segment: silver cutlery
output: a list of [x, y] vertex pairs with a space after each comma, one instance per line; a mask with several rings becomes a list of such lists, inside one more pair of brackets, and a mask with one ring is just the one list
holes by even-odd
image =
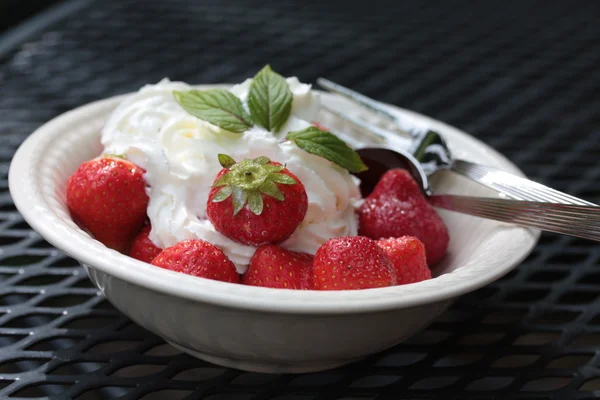
[[[386, 105], [350, 89], [320, 77], [316, 83], [328, 91], [346, 98], [365, 109], [374, 113], [407, 134], [412, 138], [412, 143], [408, 151], [426, 176], [430, 176], [441, 170], [450, 170], [472, 180], [517, 200], [536, 201], [593, 206], [597, 205], [525, 178], [520, 177], [494, 167], [474, 163], [469, 161], [453, 158], [444, 139], [437, 132], [412, 126], [390, 111]], [[391, 145], [389, 139], [400, 133], [385, 129], [376, 124], [367, 121], [361, 118], [346, 114], [323, 103], [323, 108], [353, 125], [375, 134], [381, 144]]]
[[434, 195], [429, 198], [432, 205], [438, 207], [471, 215], [538, 229], [555, 233], [597, 241], [600, 241], [600, 207], [531, 201], [525, 201], [495, 198], [487, 198], [456, 195]]

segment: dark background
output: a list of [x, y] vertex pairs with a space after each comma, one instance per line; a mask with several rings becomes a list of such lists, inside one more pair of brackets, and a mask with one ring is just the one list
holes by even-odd
[[41, 11], [46, 9], [51, 6], [62, 2], [57, 0], [0, 0], [0, 33], [10, 28], [14, 27], [23, 20], [36, 14]]
[[[368, 399], [412, 400], [515, 399], [556, 400], [597, 398], [600, 393], [600, 249], [595, 243], [547, 234], [525, 262], [502, 279], [462, 298], [432, 326], [394, 349], [338, 370], [306, 375], [261, 375], [220, 368], [183, 355], [128, 320], [97, 295], [80, 266], [33, 233], [16, 210], [8, 193], [7, 174], [10, 160], [18, 145], [37, 127], [60, 113], [94, 100], [129, 91], [166, 76], [194, 83], [239, 82], [269, 63], [285, 76], [294, 75], [309, 83], [322, 75], [379, 99], [432, 116], [468, 132], [504, 153], [532, 178], [591, 201], [600, 201], [600, 68], [600, 3], [595, 1], [560, 2], [531, 0], [499, 2], [395, 1], [373, 0], [368, 2], [248, 0], [168, 1], [99, 0], [63, 2], [65, 6], [27, 26], [28, 36], [0, 36], [0, 44], [13, 43], [0, 52], [0, 386], [0, 398], [50, 396], [54, 399], [124, 398], [129, 399], [283, 399], [287, 400]], [[0, 31], [27, 16], [51, 1], [0, 1]]]

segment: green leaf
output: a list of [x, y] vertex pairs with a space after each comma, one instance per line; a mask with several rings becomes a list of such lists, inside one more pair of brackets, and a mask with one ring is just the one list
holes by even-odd
[[233, 197], [232, 195], [233, 202], [233, 206], [234, 210], [233, 215], [237, 215], [241, 210], [244, 206], [246, 202], [248, 197], [248, 193], [240, 188], [238, 187], [233, 187]]
[[245, 131], [253, 125], [250, 117], [243, 107], [241, 100], [232, 93], [226, 90], [217, 88], [206, 90], [172, 91], [176, 100], [188, 113], [228, 131], [237, 133], [241, 133]]
[[366, 171], [368, 168], [362, 161], [357, 152], [352, 149], [344, 142], [332, 133], [323, 131], [316, 127], [312, 126], [302, 130], [288, 133], [286, 138], [292, 141], [299, 147], [308, 152], [322, 157], [354, 173]]
[[264, 168], [268, 173], [276, 173], [282, 171], [285, 167], [282, 165], [265, 165]]
[[226, 174], [220, 177], [217, 181], [213, 183], [213, 187], [225, 186], [230, 184], [231, 176], [231, 174], [230, 173], [226, 173]]
[[261, 193], [257, 191], [253, 191], [248, 194], [248, 204], [250, 211], [254, 213], [255, 215], [259, 215], [262, 213], [263, 209], [263, 199]]
[[216, 193], [212, 200], [212, 202], [221, 202], [225, 200], [232, 194], [233, 190], [231, 186], [225, 186]]
[[227, 155], [223, 154], [218, 154], [218, 160], [220, 164], [223, 168], [230, 168], [237, 163], [236, 162], [232, 157], [231, 157]]
[[295, 179], [288, 175], [279, 173], [275, 173], [270, 175], [270, 179], [274, 182], [289, 185], [296, 184], [297, 182]]
[[103, 157], [106, 158], [117, 158], [126, 160], [126, 157], [124, 155], [120, 154], [106, 153], [108, 154], [103, 154]]
[[255, 162], [259, 164], [264, 165], [270, 162], [269, 158], [268, 158], [265, 156], [262, 156], [255, 158], [254, 161]]
[[284, 201], [284, 196], [283, 194], [274, 182], [269, 180], [266, 180], [259, 188], [260, 192], [264, 194], [268, 195], [280, 201]]
[[277, 133], [286, 122], [289, 117], [291, 109], [293, 97], [292, 93], [285, 79], [280, 75], [276, 73], [267, 65], [260, 71], [256, 75], [253, 79], [250, 88], [248, 98], [248, 105], [253, 121], [260, 126], [272, 132]]

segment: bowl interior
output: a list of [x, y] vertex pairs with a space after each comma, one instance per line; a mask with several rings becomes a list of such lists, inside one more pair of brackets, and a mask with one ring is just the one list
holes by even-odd
[[[234, 285], [200, 279], [159, 269], [109, 250], [82, 231], [71, 219], [65, 204], [65, 181], [81, 163], [101, 153], [100, 132], [108, 116], [121, 100], [123, 95], [77, 108], [51, 121], [34, 133], [19, 149], [12, 163], [9, 179], [11, 192], [18, 208], [30, 225], [51, 243], [80, 261], [126, 280], [176, 295], [209, 301], [243, 301], [244, 306], [262, 307], [277, 298], [279, 306], [305, 310], [326, 300], [329, 304], [320, 310], [328, 309], [360, 307], [404, 306], [447, 298], [478, 288], [508, 272], [530, 252], [539, 237], [539, 232], [527, 229], [441, 210], [439, 211], [449, 227], [451, 238], [449, 252], [444, 262], [435, 268], [433, 280], [400, 287], [344, 292], [307, 292], [275, 290]], [[457, 157], [499, 167], [516, 174], [523, 175], [512, 163], [488, 146], [445, 124], [405, 110], [390, 108], [411, 123], [425, 124], [441, 133], [446, 139], [453, 154]], [[435, 192], [491, 196], [496, 196], [495, 192], [452, 173], [438, 173], [432, 181]], [[320, 122], [347, 135], [348, 140], [360, 140], [361, 132], [355, 131], [337, 118], [322, 112]], [[347, 101], [323, 93], [322, 100], [333, 106], [350, 112], [361, 113], [357, 108]]]

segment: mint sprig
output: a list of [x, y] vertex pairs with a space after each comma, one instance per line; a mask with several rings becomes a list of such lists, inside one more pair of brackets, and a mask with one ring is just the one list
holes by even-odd
[[248, 107], [253, 120], [256, 124], [274, 133], [278, 133], [288, 119], [291, 111], [293, 96], [288, 84], [282, 76], [272, 70], [270, 66], [266, 65], [263, 69], [256, 74], [252, 81], [248, 96]]
[[363, 163], [358, 153], [351, 148], [343, 141], [333, 134], [322, 130], [316, 127], [312, 126], [301, 130], [288, 133], [286, 138], [292, 141], [299, 147], [307, 152], [324, 158], [354, 173], [362, 172], [368, 170], [367, 166]]
[[[289, 119], [293, 100], [293, 95], [285, 78], [273, 70], [267, 65], [254, 76], [250, 85], [247, 102], [249, 114], [245, 109], [240, 99], [230, 92], [224, 89], [173, 91], [174, 98], [188, 113], [228, 131], [242, 133], [256, 124], [273, 133], [278, 133]], [[312, 126], [302, 130], [287, 133], [286, 137], [306, 152], [322, 157], [353, 173], [363, 172], [368, 169], [358, 154], [343, 141], [330, 132]], [[247, 201], [257, 213], [263, 207], [257, 195], [250, 196], [239, 190], [223, 188], [215, 198], [220, 201], [233, 195], [236, 213]], [[293, 179], [276, 173], [273, 166], [269, 165], [267, 157], [259, 157], [253, 162], [274, 174], [270, 177], [272, 183], [293, 184]], [[261, 189], [262, 193], [279, 199], [275, 185], [265, 184]], [[222, 165], [233, 166], [236, 161], [222, 154], [219, 159]], [[218, 184], [224, 183], [226, 179], [221, 179]]]
[[253, 125], [250, 117], [243, 107], [241, 100], [232, 93], [226, 90], [217, 88], [217, 89], [202, 90], [174, 91], [173, 94], [176, 100], [188, 113], [219, 127], [225, 130], [237, 133], [241, 133], [245, 131]]

